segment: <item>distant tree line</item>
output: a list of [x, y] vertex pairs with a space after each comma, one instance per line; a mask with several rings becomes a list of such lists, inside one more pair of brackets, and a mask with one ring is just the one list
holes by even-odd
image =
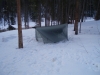
[[[37, 24], [37, 25], [41, 26], [41, 18], [44, 17], [45, 19], [45, 26], [54, 25], [55, 23], [55, 25], [67, 23], [75, 23], [75, 19], [77, 19], [79, 21], [83, 22], [84, 20], [84, 18], [91, 17], [96, 18], [94, 19], [99, 20], [100, 18], [100, 0], [25, 0], [21, 0], [21, 17], [24, 21], [26, 29], [27, 28], [29, 27], [29, 20], [35, 21]], [[12, 25], [16, 24], [15, 18], [16, 19], [17, 8], [16, 4], [16, 0], [0, 0], [0, 23], [4, 22], [4, 26], [7, 22], [8, 25]], [[77, 15], [77, 18], [74, 17]], [[76, 2], [78, 1], [78, 3]], [[77, 5], [77, 9], [76, 7]]]

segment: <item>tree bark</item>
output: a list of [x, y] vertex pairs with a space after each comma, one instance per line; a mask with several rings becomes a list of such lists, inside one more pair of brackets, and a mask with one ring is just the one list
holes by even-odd
[[41, 26], [41, 0], [38, 0], [38, 18], [39, 26]]
[[17, 15], [18, 19], [17, 17], [18, 21], [18, 41], [19, 45], [18, 43], [19, 47], [19, 48], [23, 48], [23, 44], [22, 31], [22, 27], [21, 20], [20, 7], [20, 0], [16, 0], [17, 2]]
[[98, 4], [97, 11], [95, 18], [95, 20], [100, 20], [100, 0], [99, 0]]
[[74, 25], [75, 35], [78, 35], [78, 28], [79, 16], [79, 0], [76, 0], [76, 4], [75, 17], [75, 24]]

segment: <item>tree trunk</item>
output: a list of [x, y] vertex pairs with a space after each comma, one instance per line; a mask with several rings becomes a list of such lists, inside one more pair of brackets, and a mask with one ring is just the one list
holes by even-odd
[[47, 19], [47, 13], [48, 15], [47, 9], [48, 7], [47, 2], [46, 0], [45, 7], [45, 26], [48, 26]]
[[79, 33], [81, 33], [81, 25], [83, 21], [84, 17], [84, 10], [85, 4], [85, 0], [83, 0], [83, 1], [82, 5], [83, 3], [81, 10], [81, 15], [80, 26]]
[[20, 8], [20, 0], [16, 0], [17, 2], [17, 11], [18, 23], [18, 36], [19, 48], [23, 48], [23, 44], [22, 31], [21, 19]]
[[100, 20], [100, 0], [99, 0], [98, 4], [97, 11], [95, 18], [95, 20]]
[[76, 4], [75, 17], [75, 24], [74, 25], [75, 35], [78, 35], [78, 28], [79, 16], [79, 0], [76, 0]]
[[24, 16], [25, 28], [28, 29], [29, 28], [29, 24], [28, 13], [28, 1], [26, 0], [24, 0]]
[[38, 3], [38, 18], [39, 26], [41, 26], [41, 0], [39, 0]]
[[66, 19], [67, 19], [66, 13], [67, 15], [66, 10], [66, 1], [62, 1], [61, 6], [62, 9], [61, 10], [62, 15], [61, 16], [61, 24], [63, 24], [67, 23]]

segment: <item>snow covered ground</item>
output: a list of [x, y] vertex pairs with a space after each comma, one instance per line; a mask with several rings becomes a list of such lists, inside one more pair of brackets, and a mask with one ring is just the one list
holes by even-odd
[[71, 23], [68, 27], [68, 31], [69, 41], [64, 42], [54, 43], [45, 44], [42, 42], [37, 42], [35, 39], [35, 31], [36, 30], [32, 29], [23, 30], [23, 36], [24, 48], [22, 49], [18, 49], [18, 30], [8, 31], [0, 33], [0, 75], [100, 75], [100, 25], [100, 21], [87, 21], [89, 22], [82, 23], [82, 32], [77, 35], [74, 35], [73, 26]]

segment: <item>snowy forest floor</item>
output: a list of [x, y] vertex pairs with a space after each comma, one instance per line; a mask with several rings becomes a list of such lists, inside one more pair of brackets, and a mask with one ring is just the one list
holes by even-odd
[[82, 23], [82, 31], [78, 35], [74, 35], [74, 33], [73, 28], [74, 28], [73, 24], [69, 24], [68, 27], [68, 41], [56, 43], [51, 43], [45, 44], [42, 42], [37, 42], [35, 38], [35, 30], [33, 29], [29, 29], [23, 30], [23, 38], [24, 48], [22, 49], [18, 49], [18, 31], [16, 30], [4, 32], [0, 33], [0, 75], [100, 75], [100, 25], [100, 21], [90, 21]]

